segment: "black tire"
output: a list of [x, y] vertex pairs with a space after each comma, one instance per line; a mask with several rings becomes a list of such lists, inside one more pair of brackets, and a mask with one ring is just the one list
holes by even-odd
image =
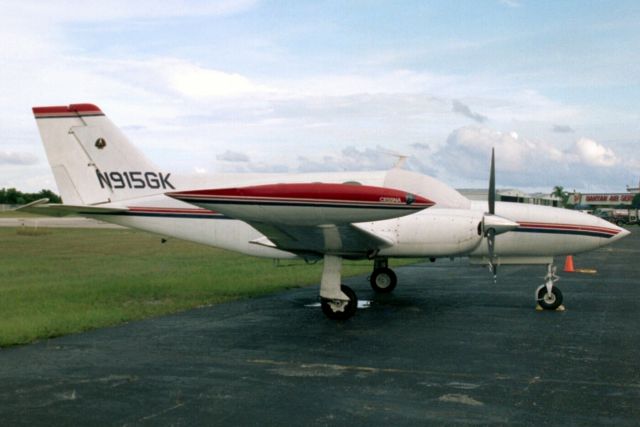
[[393, 270], [386, 267], [382, 267], [374, 270], [370, 278], [370, 282], [371, 286], [375, 292], [380, 293], [389, 293], [393, 291], [397, 285], [397, 277]]
[[547, 295], [547, 290], [544, 285], [538, 292], [537, 297], [537, 301], [540, 306], [541, 307], [546, 310], [554, 310], [558, 308], [562, 304], [563, 298], [562, 291], [561, 293], [560, 289], [554, 286], [552, 289], [552, 295]]
[[356, 293], [352, 289], [345, 285], [341, 285], [341, 290], [349, 299], [348, 303], [341, 311], [337, 311], [333, 308], [330, 300], [321, 297], [321, 305], [323, 313], [329, 318], [333, 320], [345, 320], [351, 317], [355, 314], [357, 310], [357, 306], [358, 302]]

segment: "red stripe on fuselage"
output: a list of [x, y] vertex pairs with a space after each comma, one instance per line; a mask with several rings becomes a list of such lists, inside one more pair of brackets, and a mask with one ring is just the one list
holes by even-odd
[[582, 225], [568, 224], [539, 223], [527, 222], [519, 222], [520, 227], [529, 228], [549, 229], [554, 230], [588, 231], [602, 233], [613, 235], [617, 235], [619, 232], [619, 230], [603, 227]]

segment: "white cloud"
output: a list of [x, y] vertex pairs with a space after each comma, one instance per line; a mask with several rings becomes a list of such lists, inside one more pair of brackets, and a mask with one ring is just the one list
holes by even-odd
[[513, 172], [521, 171], [530, 161], [531, 154], [535, 151], [540, 155], [544, 155], [552, 148], [539, 143], [519, 137], [515, 132], [501, 132], [485, 127], [468, 126], [454, 130], [448, 138], [445, 146], [440, 150], [439, 155], [452, 165], [457, 163], [460, 170], [476, 177], [486, 175], [486, 157], [493, 147], [499, 155], [501, 169]]
[[228, 73], [218, 70], [205, 68], [194, 64], [186, 63], [182, 61], [168, 61], [164, 69], [169, 85], [174, 89], [184, 96], [195, 98], [226, 97], [239, 96], [254, 93], [268, 92], [273, 90], [265, 86], [254, 83], [248, 78], [237, 73]]
[[567, 125], [561, 125], [555, 124], [552, 129], [553, 132], [558, 133], [571, 133], [575, 132], [574, 129]]
[[311, 158], [300, 156], [298, 170], [302, 172], [341, 171], [372, 170], [383, 170], [392, 167], [397, 160], [395, 157], [379, 147], [375, 149], [367, 147], [360, 148], [352, 146], [348, 146], [341, 151], [340, 155], [332, 156], [326, 155], [321, 159]]
[[38, 163], [38, 158], [34, 154], [26, 152], [20, 152], [6, 151], [0, 150], [0, 165], [32, 165]]
[[194, 166], [194, 171], [196, 174], [203, 175], [208, 173], [208, 170], [205, 168], [196, 166], [195, 168]]
[[620, 161], [612, 149], [591, 139], [581, 138], [565, 149], [542, 140], [528, 138], [516, 132], [502, 132], [484, 127], [469, 126], [457, 129], [450, 134], [445, 145], [441, 147], [435, 155], [440, 167], [440, 176], [452, 182], [474, 182], [478, 186], [485, 185], [488, 175], [491, 148], [495, 147], [498, 186], [513, 186], [526, 188], [552, 186], [562, 182], [567, 187], [588, 187], [592, 182], [612, 183], [618, 181], [621, 187], [627, 171], [619, 166]]
[[431, 147], [429, 144], [417, 142], [415, 143], [410, 144], [411, 147], [417, 150], [424, 150], [428, 151], [432, 148]]
[[518, 0], [499, 0], [499, 3], [512, 8], [520, 7], [521, 5], [520, 1]]
[[442, 88], [453, 87], [461, 83], [459, 77], [426, 72], [419, 72], [404, 69], [383, 70], [375, 74], [367, 73], [356, 74], [352, 73], [317, 75], [281, 82], [281, 86], [286, 87], [289, 94], [293, 96], [342, 96], [366, 94], [422, 94], [431, 93], [438, 94]]
[[127, 19], [152, 19], [172, 17], [203, 16], [217, 16], [235, 14], [252, 8], [258, 2], [255, 0], [224, 0], [208, 1], [166, 0], [161, 2], [146, 0], [131, 1], [127, 0], [111, 0], [107, 2], [100, 0], [86, 0], [80, 5], [74, 0], [61, 0], [44, 2], [36, 0], [22, 0], [18, 2], [4, 2], [3, 7], [3, 14], [16, 18], [27, 17], [48, 22], [100, 22]]
[[481, 123], [487, 121], [487, 117], [471, 110], [469, 106], [464, 104], [458, 100], [453, 99], [452, 104], [452, 112], [458, 113], [475, 121]]
[[[286, 57], [299, 62], [290, 74], [286, 64], [279, 69], [266, 59], [265, 66], [276, 72], [229, 64], [210, 54], [189, 55], [189, 50], [164, 50], [149, 46], [143, 55], [129, 56], [108, 48], [96, 53], [88, 45], [77, 45], [74, 38], [86, 34], [89, 40], [105, 39], [119, 25], [146, 26], [184, 17], [220, 16], [245, 12], [257, 4], [252, 0], [204, 1], [170, 0], [163, 2], [115, 0], [111, 2], [92, 0], [80, 6], [70, 1], [44, 2], [29, 0], [3, 3], [0, 18], [0, 53], [2, 90], [0, 94], [0, 128], [3, 132], [0, 182], [32, 182], [19, 177], [17, 170], [26, 170], [15, 153], [32, 152], [44, 157], [30, 109], [34, 105], [96, 102], [153, 160], [172, 169], [192, 172], [194, 163], [209, 162], [223, 170], [265, 171], [371, 169], [390, 167], [394, 159], [377, 151], [376, 147], [422, 156], [410, 162], [420, 170], [429, 171], [442, 160], [441, 175], [485, 179], [490, 146], [498, 147], [499, 169], [528, 183], [554, 176], [570, 177], [568, 169], [586, 170], [586, 166], [604, 171], [615, 165], [639, 165], [640, 161], [632, 149], [626, 157], [608, 145], [585, 138], [568, 147], [570, 135], [555, 135], [556, 139], [546, 140], [554, 123], [569, 123], [601, 139], [611, 134], [586, 128], [585, 123], [604, 116], [554, 100], [511, 75], [438, 73], [421, 66], [413, 68], [409, 65], [433, 53], [405, 49], [402, 60], [384, 60], [372, 66], [363, 65], [363, 57], [356, 54], [350, 67], [306, 68], [305, 55]], [[249, 37], [254, 38], [267, 58], [277, 49], [286, 50], [287, 45], [252, 33]], [[514, 129], [506, 133], [483, 127], [463, 127], [469, 118], [481, 123], [489, 116], [495, 129]], [[472, 50], [478, 43], [460, 38], [444, 48]], [[619, 130], [632, 119], [616, 115]], [[399, 46], [383, 48], [397, 57]], [[11, 165], [6, 161], [8, 152], [14, 153]], [[624, 138], [630, 131], [620, 130]], [[221, 152], [231, 146], [234, 151]]]
[[216, 156], [217, 160], [229, 162], [241, 162], [245, 163], [250, 161], [249, 156], [243, 153], [236, 152], [234, 151], [228, 150], [223, 153]]
[[614, 166], [619, 162], [613, 150], [602, 145], [591, 139], [585, 138], [583, 137], [576, 141], [574, 145], [568, 153], [577, 155], [579, 161], [591, 166], [598, 167], [610, 167]]

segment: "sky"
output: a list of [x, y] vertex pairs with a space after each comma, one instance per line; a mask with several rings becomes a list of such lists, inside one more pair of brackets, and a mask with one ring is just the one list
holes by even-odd
[[57, 190], [31, 111], [33, 106], [91, 103], [98, 105], [151, 160], [173, 173], [345, 171], [391, 168], [400, 156], [408, 156], [405, 167], [434, 176], [458, 188], [487, 188], [491, 146], [496, 148], [497, 187], [550, 192], [555, 185], [586, 192], [625, 191], [625, 185], [637, 186], [640, 172], [640, 1], [550, 1], [508, 0], [450, 1], [283, 1], [237, 0], [205, 1], [177, 0], [48, 1], [0, 0], [0, 187], [14, 187], [22, 191]]

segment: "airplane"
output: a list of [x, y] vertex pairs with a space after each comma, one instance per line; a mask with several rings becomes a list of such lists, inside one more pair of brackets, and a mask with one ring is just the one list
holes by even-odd
[[24, 206], [22, 210], [57, 216], [74, 214], [149, 232], [200, 243], [254, 256], [278, 259], [302, 259], [309, 262], [324, 260], [319, 293], [323, 313], [330, 319], [345, 320], [356, 314], [358, 300], [354, 291], [341, 283], [342, 260], [367, 259], [374, 263], [369, 285], [378, 293], [391, 293], [397, 285], [397, 276], [389, 266], [389, 259], [406, 257], [443, 258], [468, 257], [471, 263], [488, 265], [495, 278], [498, 266], [512, 264], [536, 264], [548, 266], [544, 283], [535, 290], [536, 303], [544, 309], [555, 310], [562, 304], [563, 296], [558, 287], [554, 257], [589, 251], [608, 245], [628, 235], [629, 231], [589, 214], [555, 207], [495, 201], [495, 154], [491, 156], [488, 202], [471, 201], [446, 184], [432, 177], [397, 167], [384, 171], [287, 174], [230, 173], [179, 175], [151, 163], [95, 104], [72, 104], [32, 108], [53, 174], [64, 203], [51, 205], [46, 198]]

